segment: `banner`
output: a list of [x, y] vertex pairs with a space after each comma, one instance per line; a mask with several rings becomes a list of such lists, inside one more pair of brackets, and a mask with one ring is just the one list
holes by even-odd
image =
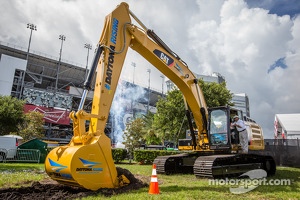
[[69, 125], [70, 124], [70, 120], [69, 115], [70, 112], [66, 110], [62, 110], [53, 108], [49, 108], [41, 106], [38, 106], [26, 104], [24, 107], [24, 112], [27, 113], [32, 111], [36, 111], [41, 113], [45, 116], [42, 118], [46, 121], [44, 122], [59, 124], [65, 125]]

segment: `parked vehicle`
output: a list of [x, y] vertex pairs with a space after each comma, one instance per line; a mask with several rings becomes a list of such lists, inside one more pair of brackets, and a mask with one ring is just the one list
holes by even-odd
[[0, 162], [2, 162], [6, 159], [14, 158], [16, 154], [17, 151], [16, 151], [20, 143], [23, 138], [19, 136], [13, 135], [6, 135], [4, 136], [0, 136]]

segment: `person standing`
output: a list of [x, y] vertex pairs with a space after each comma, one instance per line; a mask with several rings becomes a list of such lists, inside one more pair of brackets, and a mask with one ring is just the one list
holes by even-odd
[[233, 121], [232, 126], [236, 127], [236, 128], [239, 133], [239, 140], [241, 147], [242, 148], [241, 153], [245, 153], [244, 154], [248, 153], [248, 135], [247, 131], [246, 126], [243, 120], [239, 119], [239, 116], [235, 115], [233, 118], [234, 122]]

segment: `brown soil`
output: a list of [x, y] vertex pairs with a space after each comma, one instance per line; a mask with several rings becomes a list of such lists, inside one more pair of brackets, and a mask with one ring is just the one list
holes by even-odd
[[120, 188], [110, 189], [103, 188], [96, 191], [93, 191], [78, 187], [75, 187], [59, 184], [57, 182], [50, 179], [46, 179], [39, 182], [32, 182], [31, 186], [27, 187], [13, 188], [4, 188], [0, 189], [0, 199], [7, 200], [29, 200], [40, 199], [51, 200], [70, 199], [74, 199], [78, 198], [79, 199], [83, 197], [92, 196], [100, 196], [98, 195], [110, 196], [127, 192], [134, 190], [137, 190], [143, 187], [147, 187], [146, 178], [149, 182], [149, 177], [144, 177], [140, 175], [133, 175], [132, 173], [125, 169], [117, 167], [118, 174], [123, 174], [130, 180], [130, 184], [126, 186]]

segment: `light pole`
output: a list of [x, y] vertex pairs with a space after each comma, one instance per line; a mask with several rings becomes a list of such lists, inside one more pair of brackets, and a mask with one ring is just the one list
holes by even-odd
[[29, 43], [27, 53], [26, 59], [27, 61], [27, 65], [28, 63], [28, 59], [30, 47], [32, 35], [32, 31], [35, 30], [33, 31], [37, 31], [36, 25], [29, 23], [27, 24], [27, 28], [29, 28], [31, 30], [30, 33]]
[[86, 47], [88, 51], [87, 54], [87, 61], [85, 73], [85, 80], [87, 77], [87, 73], [88, 69], [87, 71], [88, 65], [89, 54], [89, 50], [93, 49], [92, 48], [92, 45], [86, 43], [84, 46], [85, 49]]
[[162, 96], [164, 93], [164, 77], [165, 79], [164, 75], [160, 75], [160, 76], [162, 79]]
[[[27, 23], [27, 28], [31, 29], [30, 30], [30, 34], [28, 48], [26, 56], [27, 65], [28, 65], [28, 60], [30, 48], [31, 41], [32, 35], [32, 31], [34, 31], [32, 30], [37, 31], [36, 25], [29, 23]], [[26, 67], [26, 68], [22, 75], [22, 79], [20, 91], [18, 98], [21, 99], [24, 85], [25, 74], [26, 72], [27, 66]]]
[[134, 67], [133, 72], [133, 84], [134, 84], [135, 70], [136, 64], [137, 63], [133, 62], [130, 64]]
[[151, 69], [147, 69], [148, 74], [149, 72], [148, 83], [148, 99], [147, 110], [147, 114], [149, 111], [150, 97], [150, 79]]
[[63, 41], [65, 41], [66, 37], [65, 35], [59, 35], [59, 39], [61, 40], [61, 45], [60, 52], [59, 61], [57, 67], [56, 82], [55, 89], [56, 93], [58, 89], [58, 78], [60, 65], [61, 61], [62, 49], [63, 45]]

